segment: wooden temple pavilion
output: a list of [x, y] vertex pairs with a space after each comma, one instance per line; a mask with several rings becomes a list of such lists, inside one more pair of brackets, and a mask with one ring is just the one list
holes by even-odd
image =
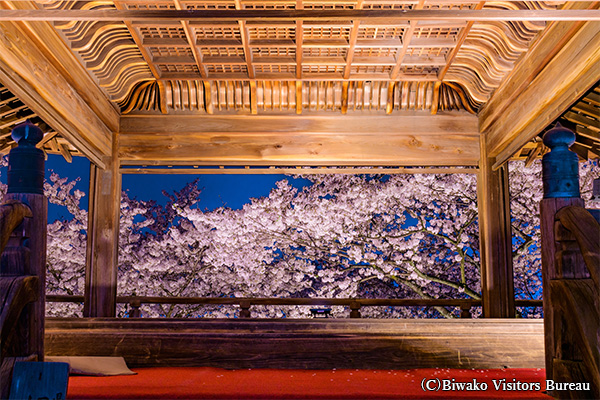
[[[256, 173], [270, 173], [270, 167], [310, 167], [312, 172], [324, 167], [395, 167], [397, 172], [438, 171], [477, 173], [481, 255], [483, 320], [464, 325], [464, 337], [480, 329], [480, 342], [504, 335], [509, 348], [517, 336], [542, 327], [516, 323], [513, 285], [507, 160], [517, 158], [533, 160], [548, 151], [539, 137], [557, 119], [575, 132], [572, 150], [582, 159], [600, 157], [600, 6], [598, 1], [356, 0], [109, 0], [75, 1], [38, 0], [34, 1], [0, 1], [0, 151], [6, 153], [17, 146], [9, 134], [14, 125], [30, 119], [43, 129], [45, 136], [25, 141], [49, 153], [87, 157], [91, 162], [88, 243], [84, 313], [85, 317], [115, 317], [117, 248], [122, 173], [193, 173], [205, 166], [237, 167]], [[600, 396], [598, 308], [599, 224], [582, 208], [582, 200], [576, 196], [545, 199], [542, 205], [545, 294], [545, 354], [547, 375], [564, 381], [591, 382], [593, 396]], [[2, 207], [2, 244], [20, 251], [5, 252], [0, 281], [3, 369], [17, 358], [44, 354], [43, 331], [45, 244], [45, 208], [42, 194], [14, 192], [6, 197], [14, 201]], [[88, 319], [81, 321], [88, 333], [99, 327], [136, 331], [144, 322]], [[37, 297], [24, 313], [32, 322], [18, 322], [21, 307]], [[29, 333], [15, 340], [9, 321]], [[78, 323], [62, 321], [53, 328], [67, 332]], [[424, 321], [413, 329], [449, 329]], [[18, 263], [25, 263], [18, 279], [14, 277]], [[527, 359], [527, 342], [517, 358]], [[444, 364], [440, 356], [429, 359]]]

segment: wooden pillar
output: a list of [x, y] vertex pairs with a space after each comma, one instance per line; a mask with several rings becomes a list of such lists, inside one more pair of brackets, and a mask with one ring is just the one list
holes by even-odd
[[[545, 344], [546, 362], [546, 377], [557, 382], [581, 382], [590, 385], [589, 390], [560, 390], [548, 393], [557, 398], [598, 398], [600, 391], [599, 357], [600, 337], [600, 319], [598, 309], [599, 288], [590, 277], [590, 267], [597, 270], [599, 230], [598, 225], [591, 215], [584, 209], [584, 202], [579, 195], [578, 156], [567, 149], [575, 140], [575, 133], [558, 125], [544, 135], [544, 144], [553, 150], [543, 156], [544, 198], [540, 204]], [[581, 236], [595, 246], [595, 250], [583, 249], [580, 242]], [[566, 211], [574, 213], [568, 225], [563, 225], [564, 220], [560, 216]], [[591, 256], [592, 260], [587, 267], [584, 258]]]
[[121, 197], [121, 176], [119, 172], [119, 164], [116, 156], [117, 142], [117, 135], [113, 134], [113, 153], [112, 158], [106, 161], [107, 169], [101, 169], [92, 164], [90, 168], [90, 182], [87, 249], [86, 260], [86, 273], [84, 301], [84, 317], [114, 317], [116, 312], [118, 250], [120, 201]]
[[[555, 228], [555, 216], [558, 210], [568, 206], [584, 206], [584, 201], [578, 197], [576, 198], [545, 198], [540, 202], [542, 261], [543, 301], [545, 338], [546, 360], [546, 375], [548, 379], [553, 379], [553, 360], [556, 352], [558, 351], [555, 339], [555, 311], [552, 304], [551, 281], [564, 277], [557, 267], [555, 252], [556, 245]], [[573, 272], [567, 273], [572, 278], [586, 278], [587, 276], [583, 271], [578, 271], [574, 276]]]
[[510, 318], [515, 316], [511, 221], [510, 220], [510, 199], [508, 175], [508, 166], [504, 165], [494, 171], [492, 168], [493, 160], [487, 157], [485, 141], [482, 135], [480, 170], [478, 176], [478, 203], [480, 246], [481, 281], [483, 316], [491, 318]]
[[44, 353], [45, 290], [46, 260], [47, 208], [47, 200], [43, 193], [44, 167], [44, 157], [43, 152], [34, 146], [43, 138], [43, 132], [36, 126], [28, 121], [13, 129], [12, 136], [19, 145], [11, 151], [9, 157], [8, 180], [8, 192], [4, 198], [4, 202], [18, 201], [30, 207], [32, 217], [24, 219], [22, 229], [17, 228], [9, 240], [8, 244], [2, 256], [2, 266], [0, 270], [0, 275], [8, 275], [17, 276], [21, 275], [38, 277], [37, 296], [38, 300], [28, 306], [24, 316], [26, 320], [22, 337], [22, 351], [27, 355], [37, 355], [38, 361], [43, 361]]

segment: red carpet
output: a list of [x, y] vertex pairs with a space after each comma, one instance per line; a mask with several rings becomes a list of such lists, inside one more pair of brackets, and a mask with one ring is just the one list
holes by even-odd
[[[134, 369], [139, 375], [104, 377], [72, 376], [69, 381], [68, 399], [494, 399], [552, 399], [542, 393], [544, 389], [545, 371], [540, 369], [473, 370], [453, 369], [381, 370], [278, 370], [272, 369], [230, 370], [206, 368], [161, 367]], [[511, 390], [510, 386], [495, 388], [493, 379], [499, 384], [501, 379], [512, 386], [529, 384], [531, 390]], [[478, 388], [465, 387], [472, 390], [446, 390], [451, 383], [472, 385], [475, 381]], [[430, 380], [429, 387], [431, 391], [425, 392], [422, 388], [423, 380]], [[439, 391], [434, 390], [438, 384], [442, 385]]]

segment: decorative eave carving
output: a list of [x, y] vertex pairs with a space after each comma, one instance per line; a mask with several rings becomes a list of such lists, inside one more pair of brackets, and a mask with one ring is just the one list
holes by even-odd
[[206, 113], [210, 114], [227, 113], [252, 113], [254, 106], [257, 113], [298, 113], [298, 102], [300, 98], [302, 111], [322, 111], [326, 112], [361, 111], [388, 113], [400, 110], [426, 110], [435, 114], [437, 111], [462, 110], [475, 113], [480, 104], [473, 102], [459, 84], [431, 82], [412, 82], [352, 81], [346, 85], [340, 81], [302, 82], [299, 87], [297, 81], [222, 81], [204, 82], [196, 80], [170, 80], [165, 82], [149, 81], [138, 83], [120, 105], [124, 114], [135, 113]]

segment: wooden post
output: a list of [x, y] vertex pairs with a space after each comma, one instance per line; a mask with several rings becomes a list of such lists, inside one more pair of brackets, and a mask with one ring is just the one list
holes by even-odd
[[129, 318], [140, 318], [141, 316], [141, 311], [140, 309], [141, 305], [141, 301], [138, 299], [133, 299], [135, 300], [131, 300], [130, 305]]
[[107, 168], [103, 170], [91, 163], [90, 174], [90, 186], [88, 224], [88, 239], [87, 244], [84, 304], [84, 317], [114, 317], [116, 313], [119, 219], [121, 195], [121, 176], [119, 172], [119, 163], [116, 155], [117, 143], [117, 137], [114, 133], [113, 140], [113, 157], [106, 161]]
[[350, 318], [361, 318], [361, 312], [360, 314], [361, 304], [358, 302], [352, 302], [350, 305], [350, 310], [351, 310], [350, 314]]
[[504, 165], [494, 171], [492, 168], [493, 160], [487, 157], [485, 141], [482, 136], [480, 170], [478, 176], [478, 202], [480, 247], [481, 281], [483, 316], [491, 318], [510, 318], [515, 317], [511, 226], [510, 219], [510, 198], [508, 176], [508, 167]]
[[[18, 147], [12, 149], [9, 156], [8, 177], [8, 189], [5, 201], [18, 201], [28, 205], [31, 211], [32, 217], [25, 219], [22, 225], [23, 229], [18, 228], [11, 238], [3, 255], [1, 274], [37, 276], [39, 281], [37, 288], [37, 301], [28, 306], [26, 313], [28, 321], [23, 337], [24, 341], [23, 345], [26, 355], [37, 355], [38, 361], [43, 361], [44, 353], [45, 293], [46, 259], [47, 205], [47, 200], [43, 193], [44, 169], [44, 156], [43, 151], [34, 146], [43, 138], [43, 132], [35, 125], [28, 121], [14, 128], [12, 134], [13, 139], [18, 143]], [[28, 257], [30, 262], [20, 263], [21, 267], [16, 268], [12, 265], [11, 260], [26, 260]]]
[[[553, 149], [543, 157], [544, 199], [540, 202], [544, 315], [546, 366], [546, 377], [557, 382], [579, 382], [591, 384], [591, 391], [558, 391], [549, 394], [561, 398], [598, 398], [598, 338], [588, 334], [592, 329], [599, 333], [598, 320], [598, 310], [591, 305], [598, 301], [598, 290], [582, 290], [591, 285], [590, 273], [586, 267], [582, 253], [572, 234], [557, 219], [558, 211], [569, 206], [577, 206], [583, 213], [584, 202], [579, 196], [578, 156], [567, 148], [575, 141], [575, 134], [569, 130], [558, 125], [544, 135], [544, 144]], [[597, 238], [598, 234], [593, 228], [588, 235]], [[587, 337], [590, 344], [581, 338]], [[586, 345], [591, 347], [586, 350]]]
[[239, 305], [240, 309], [239, 317], [242, 318], [250, 318], [251, 316], [250, 307], [251, 305], [250, 301], [244, 300], [245, 301], [241, 301]]

